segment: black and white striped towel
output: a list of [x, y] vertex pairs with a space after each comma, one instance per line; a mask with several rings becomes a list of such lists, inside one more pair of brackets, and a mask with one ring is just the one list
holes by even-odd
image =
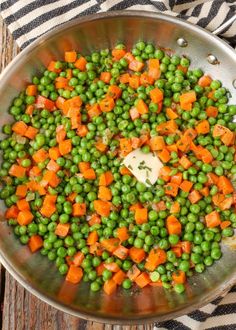
[[[236, 11], [236, 0], [227, 0], [156, 0], [0, 0], [0, 13], [17, 43], [22, 49], [38, 37], [54, 27], [80, 16], [100, 12], [115, 10], [124, 10], [128, 9], [137, 10], [146, 10], [154, 12], [161, 12], [175, 16], [180, 17], [209, 30], [213, 31], [235, 15]], [[153, 330], [204, 330], [208, 329], [215, 330], [236, 330], [236, 286], [224, 297], [220, 297], [213, 302], [194, 312], [176, 319], [156, 324]], [[227, 40], [234, 46], [236, 46], [236, 22], [227, 28], [221, 36]]]

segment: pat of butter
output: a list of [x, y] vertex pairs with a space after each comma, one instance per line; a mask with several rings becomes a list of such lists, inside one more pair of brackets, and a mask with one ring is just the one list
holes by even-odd
[[158, 156], [151, 152], [146, 154], [142, 152], [140, 148], [138, 148], [130, 153], [124, 158], [123, 163], [132, 173], [136, 178], [138, 181], [143, 183], [148, 186], [152, 185], [157, 181], [160, 170], [163, 166], [162, 162], [159, 160]]

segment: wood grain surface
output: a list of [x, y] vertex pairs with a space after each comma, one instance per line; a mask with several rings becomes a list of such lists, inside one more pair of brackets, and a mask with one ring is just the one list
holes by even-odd
[[[150, 330], [154, 327], [151, 325], [125, 326], [103, 324], [87, 321], [71, 316], [56, 309], [43, 302], [28, 292], [17, 282], [13, 278], [0, 264], [0, 298], [1, 302], [0, 327], [3, 330], [87, 330]], [[19, 51], [11, 35], [0, 17], [0, 73], [5, 67]]]

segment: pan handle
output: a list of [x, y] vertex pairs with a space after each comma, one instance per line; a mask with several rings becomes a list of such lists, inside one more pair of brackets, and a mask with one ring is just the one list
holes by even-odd
[[235, 21], [236, 21], [236, 14], [234, 15], [227, 21], [211, 33], [213, 33], [215, 35], [219, 35], [221, 33], [227, 28]]

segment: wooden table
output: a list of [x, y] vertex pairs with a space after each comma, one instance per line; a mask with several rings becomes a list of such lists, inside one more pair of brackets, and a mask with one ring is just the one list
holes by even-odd
[[[84, 329], [89, 330], [150, 330], [154, 327], [152, 325], [126, 326], [103, 324], [87, 321], [71, 316], [56, 309], [43, 302], [28, 292], [17, 282], [13, 278], [0, 264], [0, 301], [1, 305], [0, 322], [0, 329], [5, 330], [73, 330], [77, 329], [82, 330]], [[3, 22], [0, 16], [0, 73], [5, 67], [19, 51], [19, 50]]]

